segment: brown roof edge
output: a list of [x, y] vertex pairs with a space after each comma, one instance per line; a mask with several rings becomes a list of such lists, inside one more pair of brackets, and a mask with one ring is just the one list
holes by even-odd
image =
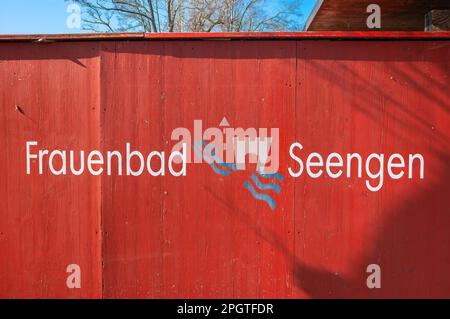
[[0, 35], [0, 42], [56, 42], [79, 41], [108, 41], [163, 40], [323, 40], [417, 40], [450, 39], [450, 31], [438, 32], [412, 31], [414, 32], [396, 31], [341, 31], [313, 32], [310, 31], [306, 32], [239, 32], [221, 33], [217, 32], [179, 33], [91, 33], [69, 34], [4, 35]]

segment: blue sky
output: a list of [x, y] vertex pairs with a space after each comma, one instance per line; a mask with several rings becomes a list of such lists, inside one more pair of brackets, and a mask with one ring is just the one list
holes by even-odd
[[[63, 0], [9, 0], [1, 2], [0, 17], [0, 34], [26, 34], [49, 33], [75, 33], [86, 32], [81, 29], [71, 29], [67, 27], [66, 20], [70, 13], [67, 12], [67, 8], [70, 3]], [[302, 7], [303, 16], [299, 18], [302, 25], [305, 21], [312, 9], [316, 0], [303, 0]], [[276, 7], [276, 0], [274, 4]]]

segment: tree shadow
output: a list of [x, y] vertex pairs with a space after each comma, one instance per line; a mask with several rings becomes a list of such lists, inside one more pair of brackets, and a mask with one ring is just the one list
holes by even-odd
[[[383, 225], [373, 245], [360, 259], [356, 268], [357, 272], [353, 278], [345, 278], [335, 273], [310, 267], [296, 259], [295, 272], [295, 284], [310, 296], [316, 298], [448, 298], [450, 294], [450, 278], [447, 273], [450, 266], [450, 207], [449, 203], [450, 185], [450, 169], [442, 174], [440, 182], [432, 187], [422, 191], [420, 196], [402, 199], [400, 206], [393, 212], [382, 212], [392, 216]], [[366, 280], [369, 275], [366, 271], [368, 264], [379, 264], [381, 268], [381, 289], [367, 289]], [[446, 160], [450, 161], [450, 155]]]

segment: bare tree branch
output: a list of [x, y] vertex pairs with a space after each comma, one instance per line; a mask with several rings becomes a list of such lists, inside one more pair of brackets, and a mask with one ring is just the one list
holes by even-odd
[[145, 32], [176, 32], [190, 31], [194, 32], [201, 31], [205, 32], [220, 31], [272, 31], [291, 30], [295, 28], [301, 12], [299, 11], [301, 0], [284, 0], [276, 5], [272, 1], [266, 0], [65, 0], [80, 4], [83, 10], [82, 14], [83, 28], [95, 31], [128, 31], [137, 30]]

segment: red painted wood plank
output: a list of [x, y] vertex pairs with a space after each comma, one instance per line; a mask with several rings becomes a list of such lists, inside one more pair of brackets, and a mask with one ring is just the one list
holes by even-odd
[[[101, 297], [100, 202], [100, 179], [89, 175], [77, 176], [54, 176], [46, 169], [39, 176], [37, 159], [32, 159], [30, 176], [26, 170], [26, 141], [38, 141], [38, 146], [31, 149], [35, 152], [39, 149], [62, 149], [87, 150], [99, 147], [100, 130], [98, 118], [99, 111], [99, 70], [98, 45], [93, 43], [74, 46], [60, 43], [55, 51], [41, 45], [19, 44], [3, 44], [0, 50], [0, 89], [3, 93], [0, 98], [0, 170], [2, 177], [0, 181], [0, 286], [0, 298], [84, 298]], [[67, 274], [66, 269], [69, 264], [78, 264], [81, 268], [81, 289], [69, 289], [66, 284]]]
[[[374, 193], [367, 190], [362, 179], [336, 179], [298, 180], [294, 200], [301, 217], [296, 219], [295, 226], [301, 231], [296, 238], [296, 248], [298, 289], [312, 297], [381, 297], [385, 298], [424, 297], [447, 297], [450, 290], [450, 279], [445, 274], [450, 259], [448, 230], [450, 226], [449, 203], [446, 194], [450, 192], [448, 162], [450, 154], [449, 141], [450, 129], [448, 84], [449, 66], [449, 50], [446, 44], [418, 42], [383, 42], [379, 44], [364, 42], [341, 42], [325, 43], [299, 42], [297, 60], [298, 80], [297, 109], [299, 116], [296, 122], [297, 138], [303, 141], [305, 155], [314, 148], [321, 154], [356, 152], [367, 154], [372, 152], [409, 154], [422, 153], [426, 159], [426, 180], [406, 179], [393, 183], [387, 182], [379, 192]], [[368, 290], [365, 284], [367, 276], [366, 269], [369, 264], [379, 264], [382, 270], [382, 289]]]
[[106, 40], [113, 41], [146, 40], [304, 40], [322, 40], [326, 39], [337, 40], [383, 40], [446, 39], [450, 39], [450, 32], [446, 31], [438, 32], [412, 31], [328, 31], [324, 32], [316, 31], [310, 31], [306, 32], [206, 32], [184, 33], [142, 33], [138, 32], [118, 33], [58, 34], [24, 35], [0, 35], [0, 42], [38, 42], [47, 41], [51, 42], [56, 41], [97, 41]]

